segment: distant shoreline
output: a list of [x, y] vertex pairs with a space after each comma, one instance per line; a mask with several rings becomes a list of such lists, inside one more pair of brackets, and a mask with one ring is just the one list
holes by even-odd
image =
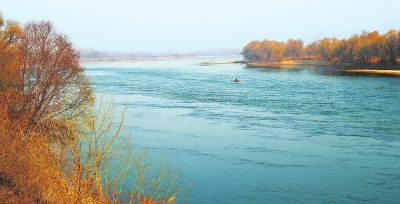
[[[322, 60], [294, 60], [278, 62], [248, 62], [241, 60], [227, 60], [223, 61], [216, 61], [200, 62], [201, 65], [233, 64], [238, 63], [245, 64], [250, 67], [266, 67], [289, 68], [294, 68], [297, 66], [307, 66], [324, 67], [344, 72], [351, 73], [363, 73], [370, 74], [389, 75], [400, 76], [400, 64], [392, 65], [373, 64], [371, 65], [357, 65], [346, 63], [331, 62]], [[190, 59], [212, 58], [231, 57], [240, 57], [240, 55], [223, 55], [217, 56], [214, 55], [210, 56], [151, 56], [147, 57], [125, 58], [114, 58], [92, 59], [85, 58], [80, 60], [81, 63], [102, 63], [125, 62], [132, 62], [155, 61], [165, 61], [169, 60]]]
[[335, 69], [339, 69], [344, 72], [351, 73], [359, 73], [372, 74], [385, 75], [389, 75], [400, 76], [400, 66], [399, 62], [394, 65], [373, 64], [367, 65], [361, 65], [346, 63], [332, 63], [330, 66]]
[[344, 72], [351, 73], [364, 73], [368, 74], [389, 75], [400, 76], [400, 64], [392, 65], [373, 64], [369, 65], [358, 65], [354, 64], [346, 63], [331, 62], [322, 60], [321, 61], [317, 60], [293, 60], [291, 61], [286, 61], [278, 63], [249, 63], [248, 66], [278, 66], [282, 67], [304, 65], [317, 66], [329, 68]]
[[252, 62], [246, 63], [248, 66], [253, 67], [261, 67], [270, 66], [275, 67], [296, 66], [301, 65], [320, 66], [327, 66], [331, 63], [326, 61], [320, 60], [289, 60], [291, 61], [273, 62]]
[[133, 62], [154, 61], [161, 61], [185, 59], [195, 59], [208, 58], [229, 57], [241, 57], [241, 55], [235, 55], [231, 54], [233, 55], [185, 55], [157, 56], [146, 56], [142, 57], [126, 58], [81, 58], [80, 61], [82, 63], [87, 63], [106, 62]]
[[400, 70], [390, 70], [374, 69], [350, 69], [348, 70], [344, 70], [344, 72], [355, 73], [362, 73], [373, 74], [390, 75], [400, 76]]

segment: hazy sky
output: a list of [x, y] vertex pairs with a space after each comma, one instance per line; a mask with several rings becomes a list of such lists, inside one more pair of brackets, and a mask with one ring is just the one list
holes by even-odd
[[106, 51], [184, 52], [189, 51], [228, 48], [241, 48], [250, 41], [266, 39], [284, 41], [290, 38], [301, 38], [307, 43], [322, 37], [330, 37], [347, 38], [364, 30], [384, 33], [391, 29], [400, 29], [400, 0], [270, 0], [104, 0], [0, 0], [0, 9], [5, 19], [11, 19], [24, 23], [34, 20], [49, 20], [53, 22], [59, 31], [69, 36], [76, 48], [93, 48], [97, 50]]

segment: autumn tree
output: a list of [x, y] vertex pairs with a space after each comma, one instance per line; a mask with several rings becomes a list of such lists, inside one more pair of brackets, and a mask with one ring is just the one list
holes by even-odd
[[397, 31], [393, 29], [391, 29], [384, 35], [385, 41], [385, 49], [388, 60], [392, 63], [395, 64], [397, 60], [397, 56], [398, 58], [400, 54], [400, 31]]
[[5, 21], [0, 12], [0, 71], [0, 93], [2, 93], [2, 97], [0, 97], [0, 102], [6, 100], [7, 97], [4, 94], [7, 88], [7, 87], [11, 87], [15, 86], [15, 81], [14, 79], [17, 75], [17, 67], [18, 65], [16, 56], [17, 52], [16, 46], [15, 44], [21, 34], [21, 30], [17, 22], [11, 21]]
[[339, 45], [339, 41], [335, 38], [327, 38], [327, 37], [317, 41], [317, 45], [319, 46], [318, 51], [320, 55], [324, 60], [329, 60], [327, 61], [334, 60], [337, 58], [335, 51], [338, 47]]
[[191, 187], [183, 189], [179, 169], [173, 169], [163, 159], [159, 162], [149, 160], [145, 150], [134, 150], [128, 136], [122, 137], [123, 113], [120, 122], [116, 122], [112, 100], [105, 101], [106, 106], [98, 103], [97, 110], [93, 104], [92, 89], [83, 69], [79, 64], [79, 55], [65, 35], [58, 33], [50, 22], [30, 22], [21, 28], [16, 22], [9, 21], [5, 22], [0, 13], [0, 140], [0, 202], [5, 203], [119, 203], [124, 195], [128, 203], [174, 203], [187, 194]]
[[[25, 121], [31, 125], [47, 120], [57, 118], [61, 113], [74, 110], [78, 107], [92, 102], [92, 90], [88, 78], [83, 74], [84, 70], [79, 63], [79, 54], [73, 47], [71, 43], [66, 36], [56, 31], [53, 23], [41, 21], [43, 22], [31, 22], [26, 24], [23, 28], [18, 38], [13, 45], [14, 50], [11, 55], [6, 58], [16, 59], [15, 66], [1, 66], [2, 72], [11, 73], [13, 84], [8, 85], [7, 89], [13, 91], [16, 96], [8, 108], [10, 117], [16, 119], [20, 119]], [[2, 82], [6, 76], [2, 76]]]
[[384, 64], [385, 66], [386, 64], [387, 59], [386, 48], [385, 37], [383, 35], [379, 35], [377, 38], [375, 47], [376, 49], [375, 53], [376, 52], [378, 60]]
[[245, 60], [252, 62], [256, 61], [267, 62], [278, 62], [282, 61], [283, 55], [285, 50], [285, 46], [284, 43], [276, 41], [266, 40], [262, 40], [264, 41], [252, 41], [246, 45], [243, 49], [242, 54]]
[[334, 56], [339, 60], [342, 61], [346, 60], [346, 56], [345, 52], [347, 48], [347, 41], [346, 39], [342, 39], [340, 40], [336, 40], [334, 43], [336, 44], [333, 49]]
[[372, 32], [368, 32], [367, 35], [369, 42], [371, 58], [370, 61], [373, 62], [377, 62], [378, 60], [379, 53], [378, 48], [379, 39], [380, 35], [378, 31], [374, 31]]
[[272, 61], [274, 61], [281, 62], [282, 60], [285, 49], [284, 43], [282, 42], [275, 41], [271, 41], [270, 45], [272, 52], [272, 53], [269, 60]]
[[308, 57], [310, 59], [314, 58], [315, 59], [321, 58], [320, 57], [319, 46], [317, 42], [315, 41], [309, 44], [305, 47], [305, 53]]
[[245, 60], [252, 61], [257, 61], [261, 60], [258, 55], [256, 51], [260, 49], [259, 48], [260, 41], [250, 41], [243, 49], [242, 54]]
[[335, 38], [325, 38], [313, 42], [306, 46], [306, 51], [307, 55], [316, 57], [320, 56], [325, 60], [332, 61], [339, 60], [346, 63], [364, 64], [377, 63], [383, 63], [384, 65], [388, 62], [395, 65], [400, 54], [400, 31], [398, 31], [393, 29], [382, 35], [375, 31], [372, 32], [364, 31], [360, 34], [355, 34], [347, 39], [338, 40]]
[[302, 44], [304, 44], [303, 40], [299, 39], [295, 40], [291, 38], [287, 40], [285, 44], [285, 56], [289, 56], [293, 61], [294, 58], [298, 58], [302, 56], [303, 49], [304, 45]]

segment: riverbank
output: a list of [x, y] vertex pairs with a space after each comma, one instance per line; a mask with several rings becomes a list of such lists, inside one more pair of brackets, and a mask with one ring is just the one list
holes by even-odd
[[246, 64], [246, 62], [242, 60], [229, 60], [225, 61], [218, 61], [202, 62], [199, 64], [204, 65], [208, 65], [223, 64], [228, 64], [241, 63]]
[[145, 57], [125, 58], [86, 58], [80, 59], [80, 62], [85, 63], [89, 63], [102, 62], [100, 63], [107, 62], [133, 62], [152, 61], [163, 61], [168, 60], [183, 59], [192, 58], [192, 56], [147, 56], [149, 57]]
[[373, 74], [390, 75], [400, 76], [400, 70], [385, 70], [369, 69], [350, 69], [348, 70], [344, 70], [344, 72], [353, 73], [362, 73]]
[[[352, 73], [380, 74], [385, 75], [391, 75], [400, 76], [400, 64], [392, 65], [375, 64], [367, 65], [359, 65], [348, 63], [337, 62], [333, 62], [321, 60], [294, 60], [278, 62], [249, 62], [242, 60], [223, 60], [219, 61], [211, 61], [201, 62], [200, 65], [208, 65], [229, 64], [233, 64], [238, 63], [245, 64], [250, 67], [265, 67], [288, 68], [295, 68], [301, 66], [318, 67], [322, 67]], [[79, 60], [83, 63], [93, 63], [100, 62], [98, 63], [111, 62], [131, 62], [154, 61], [165, 61], [172, 60], [204, 58], [205, 59], [214, 58], [219, 59], [225, 57], [240, 57], [240, 55], [209, 56], [195, 56], [189, 55], [187, 56], [181, 55], [171, 56], [153, 56], [130, 58], [110, 58], [94, 59], [86, 58]]]
[[245, 63], [248, 65], [246, 66], [255, 67], [267, 67], [265, 66], [272, 67], [287, 67], [304, 66], [308, 65], [311, 66], [323, 66], [323, 67], [331, 65], [329, 64], [331, 63], [326, 61], [320, 60], [289, 60], [291, 61], [273, 62], [251, 62]]
[[360, 65], [348, 63], [346, 63], [334, 62], [327, 66], [334, 68], [332, 69], [339, 69], [344, 72], [351, 73], [359, 73], [372, 74], [387, 75], [391, 75], [400, 76], [400, 64], [390, 65], [386, 65], [375, 63], [377, 64], [364, 65]]
[[[241, 55], [217, 55], [219, 56], [213, 55], [168, 55], [166, 56], [144, 56], [128, 58], [82, 58], [81, 57], [80, 62], [84, 63], [107, 62], [133, 62], [154, 61], [163, 61], [172, 60], [189, 59], [214, 58], [235, 57], [241, 57]], [[208, 63], [213, 64], [226, 64], [234, 61], [226, 61], [220, 62], [214, 61]]]
[[251, 67], [271, 67], [290, 68], [294, 68], [298, 66], [308, 66], [323, 67], [337, 70], [350, 73], [363, 73], [370, 74], [391, 75], [400, 76], [400, 64], [390, 65], [377, 64], [365, 65], [359, 65], [350, 63], [332, 62], [321, 60], [290, 60], [292, 61], [274, 62], [259, 62], [245, 63]]
[[199, 63], [202, 65], [206, 65], [225, 64], [231, 64], [238, 63], [245, 64], [250, 67], [282, 67], [286, 68], [289, 67], [293, 67], [301, 65], [320, 66], [327, 66], [331, 63], [329, 62], [317, 60], [294, 60], [278, 62], [248, 62], [244, 60], [233, 60], [229, 61], [212, 61]]

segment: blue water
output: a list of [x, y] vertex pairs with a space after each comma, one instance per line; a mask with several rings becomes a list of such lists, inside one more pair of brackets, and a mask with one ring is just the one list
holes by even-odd
[[[115, 95], [116, 110], [122, 110], [128, 100], [127, 120], [136, 146], [146, 146], [155, 158], [163, 152], [173, 157], [173, 166], [182, 166], [182, 176], [188, 183], [194, 179], [195, 183], [187, 199], [194, 203], [400, 203], [400, 77], [360, 74], [348, 74], [330, 69], [310, 66], [271, 68], [252, 68], [239, 64], [223, 64], [203, 66], [199, 62], [229, 60], [235, 58], [198, 58], [177, 60], [137, 62], [87, 63], [83, 64], [98, 94], [106, 93]], [[241, 79], [242, 83], [233, 83], [234, 78]]]

